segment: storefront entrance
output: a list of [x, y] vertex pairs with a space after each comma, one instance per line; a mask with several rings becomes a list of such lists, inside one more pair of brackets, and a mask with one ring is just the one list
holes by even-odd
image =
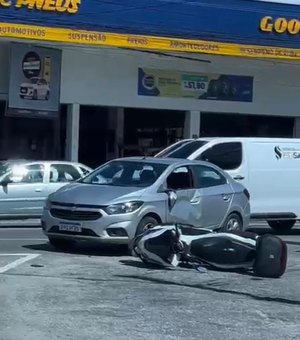
[[91, 106], [80, 106], [80, 119], [79, 142], [79, 161], [93, 168], [95, 168], [99, 166], [107, 160], [107, 154], [109, 149], [110, 139], [108, 127], [108, 118], [109, 110], [107, 107]]
[[212, 137], [216, 136], [221, 137], [272, 137], [293, 138], [294, 118], [292, 117], [287, 117], [259, 115], [228, 114], [222, 113], [215, 113], [201, 112], [201, 118], [200, 137]]
[[1, 102], [1, 159], [9, 159], [16, 158], [36, 160], [59, 159], [60, 157], [60, 137], [58, 132], [59, 130], [59, 119], [46, 119], [17, 117], [9, 117], [5, 116], [5, 102]]
[[169, 145], [183, 138], [184, 131], [185, 111], [152, 110], [142, 109], [125, 109], [124, 124], [124, 156], [153, 155], [158, 152], [167, 145]]

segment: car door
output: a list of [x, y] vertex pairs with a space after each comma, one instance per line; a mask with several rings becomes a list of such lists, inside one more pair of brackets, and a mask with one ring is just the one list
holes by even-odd
[[192, 200], [195, 207], [197, 207], [198, 215], [198, 225], [205, 228], [214, 228], [220, 226], [226, 217], [230, 208], [234, 194], [231, 186], [224, 175], [216, 169], [210, 166], [202, 165], [191, 165], [196, 191]]
[[75, 165], [67, 163], [51, 163], [50, 166], [47, 178], [46, 180], [48, 184], [47, 189], [48, 195], [56, 191], [63, 186], [78, 179], [82, 176], [81, 174]]
[[0, 214], [3, 216], [10, 216], [15, 218], [28, 217], [40, 217], [47, 194], [45, 183], [45, 166], [42, 164], [37, 164], [25, 165], [21, 165], [14, 167], [11, 173], [6, 176], [9, 183], [0, 186]]
[[167, 215], [167, 222], [172, 223], [181, 223], [185, 224], [196, 225], [198, 220], [198, 216], [197, 205], [195, 205], [193, 201], [195, 196], [196, 190], [193, 185], [193, 178], [191, 170], [189, 166], [179, 166], [167, 177], [166, 182], [167, 191], [169, 196], [169, 209]]

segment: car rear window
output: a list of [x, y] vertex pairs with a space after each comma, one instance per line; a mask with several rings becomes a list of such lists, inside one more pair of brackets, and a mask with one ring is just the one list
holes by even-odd
[[163, 157], [172, 158], [180, 158], [184, 159], [187, 158], [194, 152], [198, 149], [205, 145], [207, 142], [208, 141], [204, 141], [200, 140], [202, 141], [191, 141], [177, 148], [172, 152], [170, 152], [166, 155]]

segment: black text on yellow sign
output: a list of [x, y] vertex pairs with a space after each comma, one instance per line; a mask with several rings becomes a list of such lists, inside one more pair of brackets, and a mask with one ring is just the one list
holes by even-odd
[[300, 20], [295, 18], [289, 19], [284, 18], [282, 17], [274, 18], [270, 16], [266, 16], [261, 19], [260, 24], [260, 30], [264, 32], [273, 32], [278, 34], [282, 34], [287, 33], [285, 34], [295, 35], [300, 34]]
[[30, 10], [48, 11], [62, 13], [76, 14], [78, 11], [81, 4], [81, 0], [14, 0], [16, 1], [8, 0], [0, 0], [0, 8], [6, 8], [11, 7], [32, 9]]

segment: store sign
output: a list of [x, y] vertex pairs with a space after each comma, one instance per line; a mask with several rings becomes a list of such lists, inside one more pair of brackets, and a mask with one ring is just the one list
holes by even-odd
[[8, 0], [0, 0], [0, 9], [3, 8], [15, 7], [16, 8], [23, 8], [32, 10], [45, 11], [53, 12], [62, 13], [74, 14], [78, 12], [80, 4], [81, 4], [81, 0], [14, 0], [16, 1]]
[[266, 16], [261, 19], [260, 24], [260, 30], [264, 32], [272, 32], [278, 34], [286, 34], [295, 35], [300, 34], [300, 20], [296, 18], [289, 19], [282, 17], [274, 18], [271, 16]]
[[52, 118], [58, 116], [60, 104], [60, 88], [61, 66], [61, 51], [54, 49], [35, 47], [30, 48], [28, 45], [18, 44], [12, 44], [11, 51], [10, 77], [9, 90], [9, 98], [7, 114], [30, 117], [39, 117]]
[[263, 2], [276, 3], [285, 4], [300, 5], [300, 0], [254, 0], [257, 1]]
[[139, 68], [138, 73], [138, 95], [143, 96], [168, 97], [179, 98], [188, 98], [202, 100], [216, 100], [229, 101], [252, 102], [253, 98], [253, 77], [247, 76], [212, 74], [181, 73], [177, 71], [159, 70]]

